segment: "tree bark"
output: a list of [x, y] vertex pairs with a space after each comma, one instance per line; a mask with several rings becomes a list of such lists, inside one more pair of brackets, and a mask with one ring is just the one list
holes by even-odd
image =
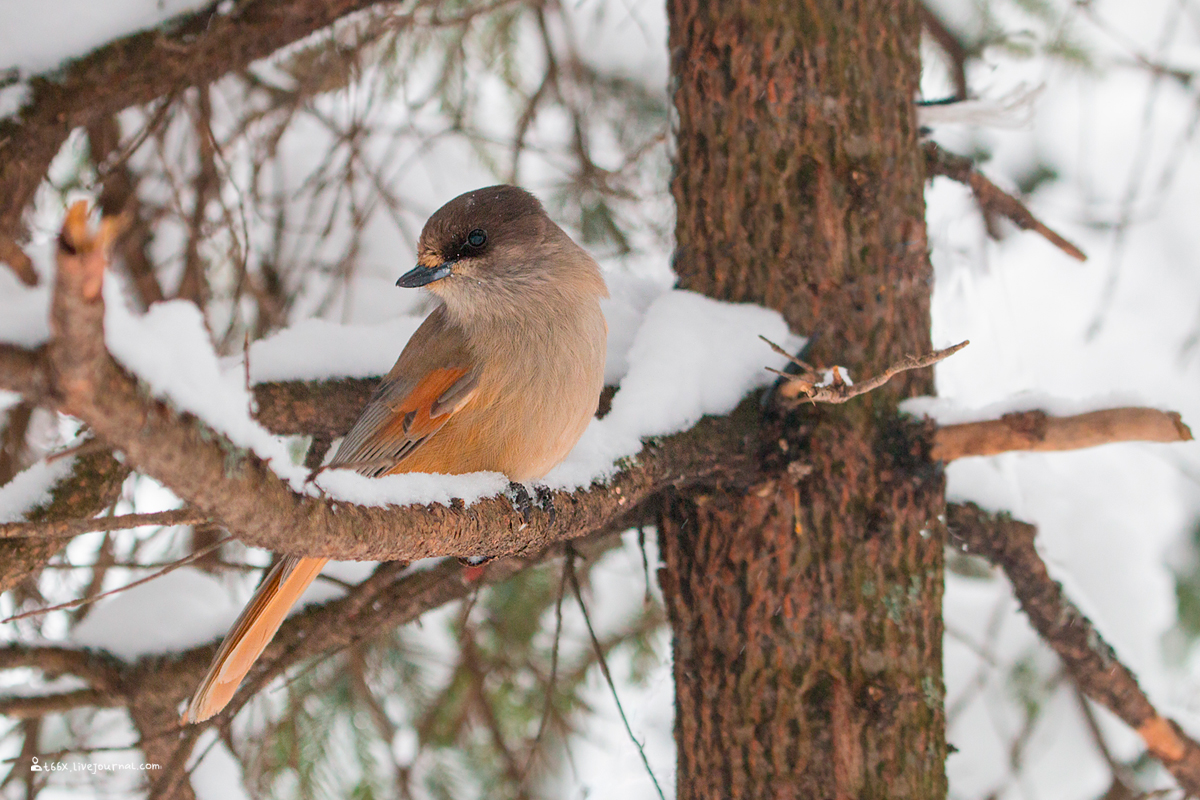
[[[903, 420], [895, 410], [900, 398], [932, 390], [928, 371], [903, 374], [882, 389], [848, 403], [766, 416], [761, 427], [762, 482], [750, 493], [719, 485], [680, 491], [663, 503], [659, 529], [664, 565], [660, 575], [674, 632], [679, 798], [944, 797], [945, 742], [941, 661], [942, 528], [936, 519], [944, 508], [942, 470], [929, 459], [929, 429]], [[727, 300], [759, 302], [782, 311], [795, 331], [820, 336], [806, 360], [848, 366], [854, 375], [875, 374], [904, 355], [928, 352], [930, 280], [924, 225], [923, 166], [912, 103], [919, 76], [918, 3], [768, 0], [668, 0], [674, 100], [678, 115], [676, 269], [682, 286]]]

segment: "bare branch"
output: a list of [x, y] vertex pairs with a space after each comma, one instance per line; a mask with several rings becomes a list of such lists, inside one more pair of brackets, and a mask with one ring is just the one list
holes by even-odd
[[970, 456], [984, 456], [1013, 451], [1034, 451], [1043, 452], [1073, 450], [1117, 442], [1134, 441], [1172, 443], [1193, 440], [1192, 433], [1178, 413], [1146, 408], [1127, 407], [1097, 411], [1068, 417], [1052, 417], [1039, 410], [1007, 414], [996, 420], [944, 426], [936, 430], [931, 456], [934, 460], [947, 461]]
[[1139, 733], [1149, 750], [1190, 794], [1200, 794], [1200, 747], [1173, 722], [1159, 715], [1141, 690], [1133, 673], [1123, 664], [1094, 626], [1062, 592], [1062, 587], [1050, 577], [1033, 543], [1037, 528], [1004, 515], [991, 516], [973, 504], [947, 506], [947, 524], [952, 536], [972, 552], [985, 556], [1005, 572], [1022, 607], [1040, 636], [1055, 650], [1082, 692], [1110, 710]]
[[930, 366], [957, 352], [969, 344], [969, 340], [922, 356], [907, 356], [878, 375], [854, 384], [849, 384], [842, 378], [838, 367], [832, 367], [832, 381], [824, 384], [824, 376], [812, 366], [786, 352], [783, 348], [764, 337], [760, 336], [775, 352], [787, 358], [802, 371], [797, 375], [769, 368], [768, 370], [782, 377], [785, 381], [777, 390], [778, 396], [790, 400], [795, 400], [803, 395], [803, 400], [814, 403], [842, 404], [855, 397], [877, 389], [899, 373]]
[[71, 674], [84, 680], [95, 688], [106, 691], [114, 691], [120, 684], [120, 664], [114, 657], [96, 652], [62, 647], [18, 645], [0, 646], [0, 670], [20, 668], [37, 668], [48, 675]]
[[119, 695], [88, 688], [60, 694], [33, 696], [0, 696], [0, 714], [19, 719], [37, 718], [52, 713], [60, 713], [86, 707], [99, 708], [107, 708], [123, 706], [126, 700]]
[[27, 349], [15, 345], [0, 343], [0, 389], [19, 393], [28, 400], [35, 403], [48, 402], [49, 384], [45, 348]]
[[155, 573], [106, 592], [47, 607], [36, 609], [11, 616], [0, 621], [0, 625], [31, 617], [43, 615], [55, 611], [70, 609], [90, 604], [102, 599], [119, 593], [158, 578], [181, 567], [198, 560], [228, 542], [227, 537], [174, 562], [173, 562]]
[[35, 286], [39, 280], [31, 259], [13, 238], [0, 231], [0, 262], [7, 263], [21, 282], [29, 286]]
[[922, 27], [936, 42], [947, 58], [955, 88], [955, 100], [966, 100], [968, 96], [968, 86], [965, 68], [969, 53], [960, 39], [930, 7], [927, 2], [921, 2], [918, 6]]
[[378, 385], [378, 379], [341, 379], [315, 382], [287, 381], [259, 384], [252, 387], [257, 409], [255, 417], [265, 428], [278, 435], [305, 435], [339, 437], [348, 431]]
[[173, 526], [194, 525], [209, 521], [211, 516], [191, 509], [184, 508], [161, 512], [127, 514], [118, 516], [52, 520], [29, 522], [0, 523], [0, 539], [73, 537], [84, 533], [115, 531], [147, 526]]
[[574, 595], [581, 611], [590, 640], [597, 657], [597, 662], [613, 697], [619, 716], [632, 743], [638, 751], [642, 762], [660, 800], [665, 800], [665, 796], [659, 784], [647, 757], [644, 746], [635, 736], [623, 708], [603, 650], [591, 622], [582, 594], [578, 579], [574, 569], [574, 551], [568, 546], [565, 568]]
[[945, 176], [970, 187], [981, 207], [986, 211], [1002, 215], [1024, 230], [1033, 230], [1041, 235], [1065, 253], [1080, 261], [1086, 261], [1087, 257], [1079, 248], [1049, 228], [1037, 219], [1020, 200], [1005, 192], [976, 170], [971, 159], [945, 151], [934, 142], [928, 141], [924, 146], [928, 174]]
[[246, 0], [233, 5], [227, 14], [218, 3], [177, 19], [173, 24], [141, 32], [114, 41], [57, 72], [53, 80], [34, 79], [30, 99], [14, 119], [0, 121], [0, 260], [8, 261], [26, 282], [36, 282], [36, 274], [22, 266], [28, 262], [15, 243], [23, 238], [22, 215], [55, 155], [73, 129], [190, 86], [207, 84], [226, 74], [238, 70], [353, 13], [382, 3], [377, 0]]

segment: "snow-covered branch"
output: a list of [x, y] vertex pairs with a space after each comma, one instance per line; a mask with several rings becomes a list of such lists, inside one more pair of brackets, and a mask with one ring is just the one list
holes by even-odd
[[737, 416], [705, 420], [686, 432], [665, 438], [647, 449], [599, 490], [558, 491], [552, 496], [556, 513], [532, 512], [528, 519], [503, 497], [486, 498], [469, 506], [373, 507], [351, 504], [297, 491], [253, 451], [238, 446], [195, 417], [149, 396], [146, 388], [115, 362], [104, 345], [104, 301], [97, 285], [107, 263], [103, 238], [87, 233], [85, 208], [77, 206], [69, 215], [60, 239], [58, 275], [52, 305], [52, 341], [48, 350], [58, 408], [84, 421], [95, 434], [124, 455], [127, 463], [162, 482], [193, 508], [211, 516], [246, 543], [284, 552], [341, 559], [410, 561], [433, 556], [499, 556], [542, 551], [553, 543], [602, 531], [628, 520], [631, 510], [664, 488], [708, 480], [733, 480], [755, 471]]
[[163, 28], [136, 33], [111, 43], [67, 66], [51, 80], [34, 81], [29, 99], [14, 119], [0, 121], [0, 259], [12, 266], [24, 283], [37, 283], [36, 273], [17, 243], [24, 238], [22, 216], [53, 159], [73, 129], [101, 120], [128, 107], [149, 103], [161, 97], [177, 95], [189, 86], [204, 85], [240, 69], [357, 11], [381, 4], [378, 0], [251, 0], [234, 4], [212, 4]]

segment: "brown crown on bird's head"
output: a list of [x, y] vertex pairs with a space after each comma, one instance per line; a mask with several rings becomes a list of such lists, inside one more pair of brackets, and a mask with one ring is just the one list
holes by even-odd
[[594, 261], [550, 219], [539, 201], [531, 194], [516, 186], [496, 185], [463, 194], [446, 203], [429, 218], [418, 241], [417, 266], [397, 280], [398, 287], [425, 287], [445, 301], [453, 316], [492, 312], [505, 313], [506, 305], [528, 303], [527, 291], [533, 287], [560, 286], [565, 291], [585, 284], [591, 293], [608, 296]]
[[[429, 285], [449, 277], [486, 279], [485, 272], [514, 260], [503, 256], [518, 254], [537, 244], [544, 236], [548, 219], [539, 201], [529, 193], [515, 186], [500, 185], [480, 189], [460, 195], [445, 204], [429, 218], [418, 241], [417, 256], [418, 267], [401, 278], [398, 285], [411, 287]], [[435, 292], [443, 287], [430, 287]]]

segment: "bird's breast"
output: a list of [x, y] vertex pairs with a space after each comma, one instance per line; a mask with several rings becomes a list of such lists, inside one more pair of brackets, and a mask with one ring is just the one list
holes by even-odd
[[475, 348], [480, 371], [478, 386], [470, 402], [456, 413], [437, 434], [405, 460], [404, 471], [447, 472], [445, 465], [454, 464], [453, 472], [498, 471], [518, 482], [541, 478], [568, 455], [595, 414], [603, 384], [607, 329], [597, 301], [573, 314], [560, 316], [544, 327], [508, 326], [499, 328]]

